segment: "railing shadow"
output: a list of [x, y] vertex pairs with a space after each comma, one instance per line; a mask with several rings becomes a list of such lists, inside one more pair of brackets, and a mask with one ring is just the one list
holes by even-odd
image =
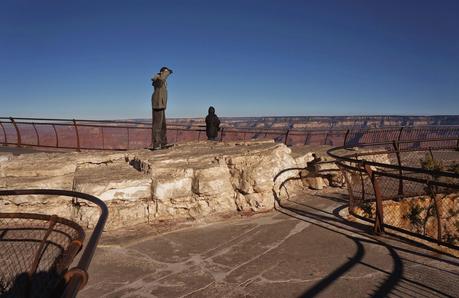
[[[288, 206], [277, 201], [277, 210], [282, 213], [343, 236], [352, 241], [356, 245], [356, 250], [353, 256], [347, 261], [314, 285], [301, 295], [301, 297], [312, 297], [324, 291], [357, 265], [365, 266], [373, 270], [381, 272], [388, 275], [370, 295], [372, 297], [385, 297], [395, 291], [404, 293], [406, 295], [413, 295], [413, 286], [423, 292], [428, 292], [435, 295], [442, 295], [448, 297], [452, 296], [439, 289], [424, 284], [404, 276], [404, 262], [398, 253], [401, 252], [419, 257], [425, 257], [454, 265], [459, 265], [459, 263], [415, 250], [403, 247], [399, 245], [387, 243], [383, 240], [398, 241], [402, 244], [411, 245], [417, 248], [421, 248], [437, 254], [444, 253], [435, 249], [417, 242], [388, 233], [387, 236], [375, 236], [371, 235], [371, 228], [367, 225], [356, 222], [349, 222], [340, 215], [340, 211], [348, 206], [342, 205], [336, 208], [331, 212], [325, 211], [303, 203], [297, 203], [304, 208], [309, 208], [313, 211], [309, 211]], [[363, 261], [366, 254], [364, 244], [377, 245], [385, 248], [392, 259], [392, 269], [390, 272]], [[332, 200], [333, 202], [344, 203], [344, 202], [333, 197], [331, 199], [326, 196], [322, 196], [322, 199]], [[447, 274], [450, 272], [435, 268]]]

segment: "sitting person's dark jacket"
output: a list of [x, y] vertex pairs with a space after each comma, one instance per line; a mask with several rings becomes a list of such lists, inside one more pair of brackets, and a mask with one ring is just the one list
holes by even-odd
[[216, 140], [217, 136], [218, 136], [218, 132], [220, 129], [220, 121], [218, 117], [215, 113], [215, 110], [213, 106], [209, 107], [208, 114], [205, 120], [206, 120], [206, 133], [209, 141], [210, 140]]

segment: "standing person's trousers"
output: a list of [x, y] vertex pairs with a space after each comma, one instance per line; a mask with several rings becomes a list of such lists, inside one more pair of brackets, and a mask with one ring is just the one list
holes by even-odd
[[167, 145], [166, 128], [166, 126], [165, 109], [153, 109], [152, 122], [152, 144], [154, 148], [156, 147], [163, 146]]

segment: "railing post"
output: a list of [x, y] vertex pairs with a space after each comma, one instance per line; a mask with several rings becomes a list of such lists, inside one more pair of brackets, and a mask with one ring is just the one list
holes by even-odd
[[223, 140], [224, 131], [224, 127], [221, 128], [220, 138], [220, 142], [224, 141]]
[[199, 142], [200, 140], [201, 132], [199, 129], [198, 133], [198, 137], [197, 141]]
[[2, 122], [0, 120], [0, 125], [2, 128], [4, 135], [4, 144], [8, 144], [7, 136], [6, 131], [4, 127]]
[[286, 134], [285, 132], [285, 137], [284, 144], [287, 145], [288, 141], [288, 137], [290, 130], [291, 129], [287, 129]]
[[56, 143], [55, 147], [57, 148], [59, 147], [59, 143], [58, 134], [56, 128], [54, 124], [52, 124], [52, 126], [54, 130], [56, 139]]
[[73, 118], [73, 122], [75, 130], [76, 135], [77, 147], [77, 151], [81, 152], [79, 151], [81, 151], [80, 145], [80, 141], [78, 129], [76, 120], [74, 119]]
[[37, 128], [36, 127], [35, 123], [32, 123], [34, 129], [36, 134], [37, 140], [37, 146], [40, 146], [40, 140]]
[[432, 199], [434, 200], [435, 207], [436, 211], [435, 214], [437, 222], [437, 241], [439, 244], [442, 240], [442, 233], [441, 220], [441, 216], [438, 201], [436, 196], [436, 192], [435, 192]]
[[355, 199], [352, 186], [351, 181], [348, 176], [346, 170], [337, 163], [338, 166], [341, 171], [343, 176], [348, 190], [349, 196], [349, 209], [352, 213], [355, 207]]
[[395, 152], [397, 160], [399, 167], [399, 176], [400, 174], [399, 183], [398, 194], [399, 196], [403, 196], [404, 192], [404, 188], [402, 175], [403, 175], [401, 158], [400, 154], [399, 143], [395, 141], [393, 141], [393, 145]]
[[307, 133], [306, 136], [305, 140], [304, 145], [307, 145], [309, 141], [310, 133]]
[[20, 131], [13, 117], [10, 117], [10, 120], [15, 128], [17, 135], [17, 146], [20, 147], [21, 147], [21, 143], [22, 144]]
[[99, 127], [101, 128], [102, 144], [102, 148], [103, 150], [105, 149], [104, 134], [104, 130], [103, 126]]
[[323, 146], [324, 145], [327, 145], [328, 135], [329, 137], [329, 132], [327, 132], [324, 142]]
[[397, 143], [399, 143], [401, 139], [402, 132], [404, 128], [403, 125], [400, 129], [397, 139]]
[[384, 226], [383, 205], [383, 201], [379, 183], [375, 176], [375, 175], [373, 171], [369, 165], [365, 164], [364, 167], [366, 172], [370, 178], [374, 190], [376, 201], [376, 213], [374, 229], [375, 234], [380, 234], [384, 233]]
[[345, 134], [344, 141], [343, 142], [343, 146], [346, 146], [347, 139], [350, 132], [350, 129], [348, 129]]

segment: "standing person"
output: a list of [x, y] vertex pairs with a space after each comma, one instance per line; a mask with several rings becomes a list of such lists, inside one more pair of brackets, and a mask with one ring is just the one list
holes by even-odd
[[154, 91], [151, 98], [152, 104], [152, 149], [159, 149], [167, 145], [166, 129], [166, 125], [165, 110], [167, 106], [167, 79], [169, 75], [173, 73], [172, 70], [166, 67], [162, 67], [159, 72], [151, 79], [153, 88], [154, 86]]
[[218, 131], [220, 130], [220, 121], [218, 117], [215, 113], [215, 108], [211, 106], [210, 106], [208, 110], [208, 114], [205, 119], [206, 123], [206, 132], [208, 139], [208, 140], [212, 140], [214, 141], [216, 140], [218, 135]]

